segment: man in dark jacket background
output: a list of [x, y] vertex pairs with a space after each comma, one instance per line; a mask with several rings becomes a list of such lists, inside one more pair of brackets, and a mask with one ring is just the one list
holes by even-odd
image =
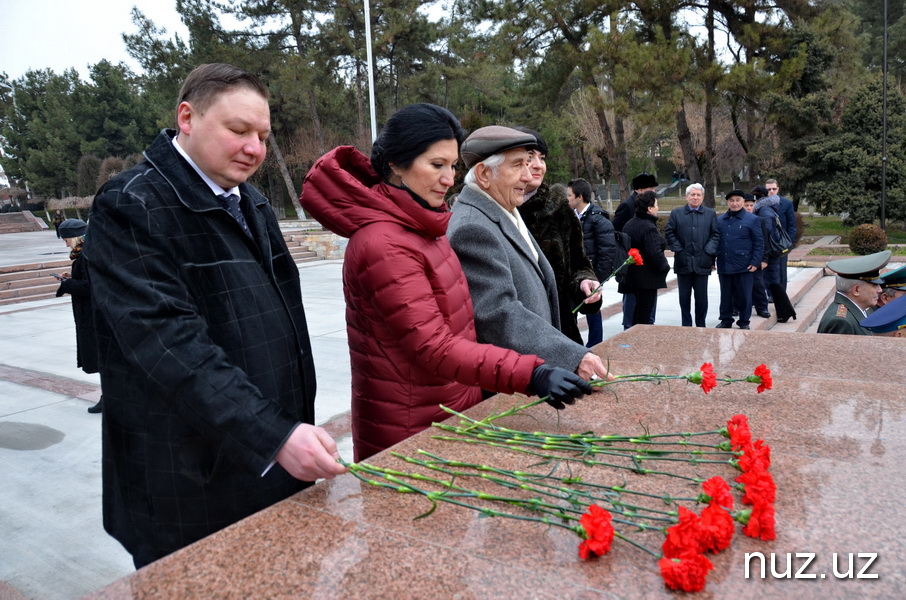
[[[654, 192], [658, 184], [655, 176], [646, 172], [643, 172], [634, 177], [631, 184], [634, 191], [625, 199], [621, 203], [615, 211], [613, 222], [615, 231], [622, 231], [626, 223], [635, 215], [636, 205], [635, 200], [638, 195], [650, 191]], [[635, 309], [635, 295], [627, 292], [623, 297], [623, 328], [627, 329], [632, 326], [633, 317]], [[653, 310], [648, 323], [653, 324], [656, 316]]]
[[687, 205], [673, 209], [670, 214], [665, 231], [668, 247], [675, 254], [673, 267], [677, 277], [682, 326], [691, 327], [693, 323], [691, 308], [693, 292], [695, 297], [695, 327], [705, 327], [708, 309], [708, 300], [707, 287], [710, 274], [714, 266], [720, 238], [716, 220], [717, 216], [715, 210], [703, 205], [704, 189], [701, 184], [695, 183], [688, 186], [686, 190]]
[[93, 204], [85, 252], [94, 296], [103, 399], [103, 512], [105, 529], [130, 552], [137, 569], [289, 496], [317, 479], [342, 473], [335, 444], [323, 429], [314, 427], [314, 369], [298, 274], [267, 200], [246, 181], [264, 161], [270, 124], [267, 89], [257, 77], [225, 64], [209, 64], [194, 69], [183, 84], [176, 113], [177, 131], [165, 129], [145, 152], [145, 161], [110, 180], [99, 192]]
[[[592, 203], [592, 187], [586, 180], [580, 178], [569, 181], [567, 188], [567, 198], [569, 205], [577, 214], [582, 229], [585, 253], [592, 265], [598, 281], [604, 282], [612, 273], [617, 249], [614, 228], [607, 215], [600, 207]], [[600, 310], [585, 315], [588, 326], [588, 339], [586, 346], [590, 348], [603, 341], [603, 326]]]
[[726, 196], [728, 210], [717, 218], [717, 225], [720, 235], [717, 258], [717, 270], [721, 291], [719, 328], [731, 328], [734, 322], [733, 315], [734, 308], [739, 308], [738, 325], [740, 329], [749, 329], [752, 309], [752, 288], [755, 271], [760, 267], [760, 262], [764, 252], [764, 242], [761, 223], [758, 217], [744, 209], [745, 193], [741, 190], [732, 190]]
[[[769, 197], [775, 195], [779, 197], [779, 204], [773, 208], [777, 213], [784, 229], [792, 242], [796, 242], [797, 226], [795, 212], [792, 202], [788, 199], [779, 195], [780, 186], [776, 179], [768, 179], [765, 183], [765, 188]], [[778, 259], [779, 267], [780, 284], [785, 290], [787, 287], [787, 272], [789, 255], [786, 254]]]

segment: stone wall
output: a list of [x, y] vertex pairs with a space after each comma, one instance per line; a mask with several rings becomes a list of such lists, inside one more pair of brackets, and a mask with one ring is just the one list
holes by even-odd
[[304, 231], [285, 232], [285, 234], [307, 246], [320, 257], [327, 260], [343, 259], [348, 240], [331, 232], [323, 230], [302, 230]]

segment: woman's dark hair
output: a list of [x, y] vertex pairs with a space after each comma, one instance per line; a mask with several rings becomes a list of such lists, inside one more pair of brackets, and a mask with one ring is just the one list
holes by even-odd
[[635, 215], [640, 217], [646, 215], [650, 207], [654, 206], [657, 201], [657, 197], [654, 191], [648, 191], [636, 196], [635, 201]]
[[446, 109], [429, 103], [420, 103], [407, 106], [394, 113], [387, 121], [377, 140], [373, 143], [371, 155], [371, 164], [380, 177], [385, 180], [389, 177], [391, 164], [400, 168], [407, 168], [434, 143], [442, 140], [455, 139], [459, 149], [465, 136], [464, 131], [456, 117]]

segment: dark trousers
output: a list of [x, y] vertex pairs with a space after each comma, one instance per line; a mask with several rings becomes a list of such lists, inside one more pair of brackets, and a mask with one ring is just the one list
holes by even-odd
[[787, 272], [789, 255], [787, 253], [778, 259], [779, 267], [779, 272], [780, 284], [786, 291], [787, 285]]
[[586, 347], [590, 348], [603, 341], [603, 330], [602, 317], [599, 311], [591, 314], [586, 314], [586, 320], [588, 328], [588, 340], [586, 344]]
[[781, 273], [786, 271], [781, 266], [781, 258], [773, 258], [768, 261], [768, 266], [764, 269], [759, 268], [755, 273], [752, 296], [753, 304], [756, 312], [768, 312], [768, 303], [772, 301], [769, 295], [770, 286], [776, 284], [781, 284]]
[[720, 307], [720, 323], [732, 324], [734, 320], [732, 314], [735, 306], [739, 308], [739, 316], [737, 322], [738, 326], [749, 326], [752, 310], [752, 287], [755, 276], [750, 271], [736, 274], [718, 274], [721, 292]]
[[[624, 330], [635, 324], [635, 313], [637, 301], [635, 294], [627, 293], [623, 295], [623, 317], [622, 322]], [[657, 297], [656, 291], [646, 319], [639, 321], [639, 323], [655, 324]]]
[[677, 278], [682, 326], [691, 327], [693, 323], [691, 311], [692, 294], [695, 298], [695, 327], [706, 327], [706, 320], [708, 309], [708, 302], [707, 287], [709, 275], [694, 274], [677, 274]]
[[760, 268], [753, 273], [752, 304], [753, 304], [756, 312], [768, 312], [768, 299], [765, 281], [765, 269]]
[[635, 307], [633, 315], [633, 325], [638, 324], [654, 324], [654, 315], [656, 311], [657, 295], [657, 289], [651, 290], [639, 290], [635, 292]]

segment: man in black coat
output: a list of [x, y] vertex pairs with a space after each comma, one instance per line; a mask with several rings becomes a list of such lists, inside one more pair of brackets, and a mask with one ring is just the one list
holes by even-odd
[[[599, 281], [604, 282], [613, 272], [617, 248], [614, 228], [607, 215], [600, 207], [592, 203], [592, 187], [586, 180], [580, 178], [569, 181], [567, 188], [567, 198], [569, 205], [577, 214], [582, 230], [585, 253], [591, 263]], [[603, 341], [603, 326], [600, 310], [585, 314], [588, 326], [588, 339], [586, 346], [590, 348]]]
[[[650, 191], [654, 192], [658, 184], [654, 175], [644, 172], [634, 177], [631, 184], [634, 191], [630, 196], [623, 200], [616, 210], [614, 215], [613, 224], [616, 231], [622, 231], [627, 222], [635, 215], [636, 205], [635, 200], [638, 195]], [[623, 297], [623, 328], [627, 329], [632, 326], [635, 309], [635, 295], [627, 292]], [[655, 318], [655, 314], [653, 310], [648, 322], [653, 325]]]
[[674, 252], [674, 270], [677, 276], [682, 326], [691, 327], [693, 322], [691, 311], [692, 295], [695, 295], [695, 327], [706, 327], [706, 320], [708, 309], [708, 299], [707, 288], [710, 274], [714, 266], [720, 238], [720, 234], [717, 227], [715, 210], [703, 205], [704, 189], [701, 184], [695, 183], [688, 186], [686, 190], [687, 205], [672, 210], [665, 230], [665, 236], [670, 250]]
[[264, 160], [270, 125], [267, 89], [258, 78], [229, 65], [211, 64], [195, 68], [183, 84], [176, 113], [177, 130], [164, 130], [144, 153], [145, 161], [109, 180], [93, 201], [86, 252], [94, 299], [103, 397], [103, 512], [105, 529], [132, 554], [136, 568], [152, 562], [295, 493], [317, 479], [343, 473], [334, 442], [323, 429], [314, 427], [314, 368], [297, 270], [266, 198], [246, 182]]

